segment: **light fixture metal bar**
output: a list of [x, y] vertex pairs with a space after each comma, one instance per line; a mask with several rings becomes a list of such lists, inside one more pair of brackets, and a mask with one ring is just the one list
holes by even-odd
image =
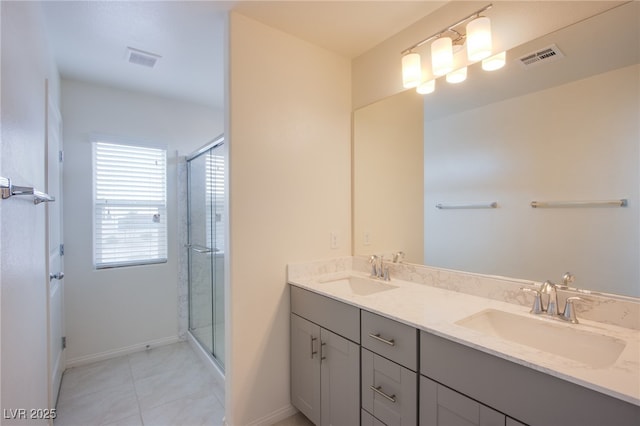
[[451, 30], [456, 27], [473, 17], [493, 7], [493, 3], [491, 3], [479, 9], [449, 26], [420, 41], [409, 47], [401, 51], [401, 55], [404, 55], [432, 40], [437, 37], [446, 32]]

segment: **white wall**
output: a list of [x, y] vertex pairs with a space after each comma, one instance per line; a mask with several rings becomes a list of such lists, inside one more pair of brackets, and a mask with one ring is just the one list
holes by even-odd
[[424, 259], [423, 228], [424, 221], [423, 200], [423, 127], [423, 96], [413, 91], [406, 91], [354, 111], [353, 128], [353, 179], [354, 255], [386, 254], [403, 250], [406, 262], [422, 264]]
[[[48, 408], [47, 325], [47, 252], [45, 236], [45, 204], [35, 206], [29, 198], [16, 197], [8, 200], [0, 200], [0, 248], [0, 375], [1, 379], [0, 398], [2, 410], [40, 408]], [[1, 101], [0, 176], [12, 178], [15, 185], [35, 186], [42, 190], [45, 184], [45, 79], [49, 79], [54, 103], [58, 102], [59, 77], [50, 57], [43, 28], [43, 19], [39, 4], [31, 2], [3, 2], [1, 4]], [[0, 419], [1, 424], [46, 424], [46, 421], [28, 420], [19, 421], [7, 420], [4, 415]]]
[[[229, 24], [229, 137], [230, 255], [228, 331], [230, 338], [227, 356], [226, 418], [230, 425], [247, 425], [253, 422], [268, 422], [291, 413], [289, 379], [289, 295], [286, 280], [286, 263], [347, 255], [351, 254], [350, 233], [350, 63], [347, 59], [233, 12]], [[330, 249], [330, 234], [333, 230], [339, 234], [339, 249]]]
[[[577, 287], [640, 296], [638, 268], [640, 224], [638, 220], [640, 181], [638, 164], [640, 132], [638, 121], [640, 110], [640, 66], [635, 65], [549, 89], [495, 103], [425, 123], [425, 264], [448, 268], [537, 280], [558, 280], [566, 270], [577, 275]], [[577, 200], [604, 200], [621, 198], [629, 199], [629, 207], [542, 209], [531, 209], [530, 201]], [[440, 202], [462, 203], [498, 201], [500, 208], [481, 210], [438, 210], [433, 206]]]
[[[193, 104], [76, 81], [62, 79], [62, 108], [65, 157], [64, 176], [65, 297], [67, 340], [68, 344], [67, 363], [71, 365], [137, 349], [148, 343], [154, 344], [178, 340], [178, 250], [182, 250], [177, 235], [178, 224], [177, 163], [176, 150], [182, 155], [188, 154], [223, 132], [223, 112]], [[163, 264], [98, 270], [93, 268], [92, 247], [92, 164], [91, 133], [104, 134], [163, 147], [168, 150], [168, 262]]]

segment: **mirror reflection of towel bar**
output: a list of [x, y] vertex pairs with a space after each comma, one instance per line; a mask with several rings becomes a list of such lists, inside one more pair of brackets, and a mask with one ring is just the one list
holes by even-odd
[[33, 200], [34, 204], [39, 204], [43, 202], [51, 202], [55, 201], [55, 198], [45, 193], [39, 191], [32, 187], [20, 186], [14, 185], [11, 183], [11, 179], [2, 177], [0, 177], [0, 187], [2, 199], [7, 199], [14, 196], [18, 196], [29, 195], [33, 196]]
[[195, 251], [199, 253], [207, 254], [210, 253], [215, 253], [219, 252], [219, 248], [210, 248], [193, 244], [187, 244], [184, 246]]
[[492, 202], [490, 203], [464, 204], [436, 204], [435, 208], [442, 209], [478, 209], [497, 208], [498, 206], [497, 202]]
[[574, 207], [596, 207], [605, 206], [628, 207], [628, 199], [620, 199], [618, 200], [603, 200], [581, 201], [531, 201], [531, 208], [551, 208]]

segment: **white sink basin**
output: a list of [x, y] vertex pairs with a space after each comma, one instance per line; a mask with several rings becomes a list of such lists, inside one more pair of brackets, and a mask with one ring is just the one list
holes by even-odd
[[345, 290], [357, 295], [364, 296], [395, 289], [398, 287], [387, 282], [379, 280], [354, 276], [343, 277], [322, 281], [323, 286], [332, 286], [333, 288]]
[[594, 368], [603, 368], [611, 365], [616, 361], [626, 345], [625, 341], [612, 337], [580, 329], [580, 325], [557, 323], [550, 319], [523, 316], [497, 310], [488, 309], [460, 320], [456, 324], [476, 331], [553, 354], [582, 363]]

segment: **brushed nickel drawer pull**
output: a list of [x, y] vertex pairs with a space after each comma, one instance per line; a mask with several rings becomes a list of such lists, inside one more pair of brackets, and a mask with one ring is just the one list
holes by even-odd
[[371, 384], [370, 389], [373, 391], [378, 394], [382, 396], [393, 403], [396, 403], [396, 399], [395, 394], [390, 396], [381, 390], [382, 388], [381, 386], [375, 387], [372, 385]]
[[324, 353], [324, 347], [328, 344], [325, 342], [321, 342], [320, 351], [320, 359], [321, 361], [326, 359], [326, 357]]
[[318, 340], [317, 339], [317, 338], [310, 336], [310, 346], [311, 350], [310, 353], [310, 357], [312, 360], [315, 354], [316, 356], [317, 352], [318, 351], [314, 351], [314, 341]]
[[369, 336], [370, 337], [386, 344], [390, 346], [395, 346], [395, 342], [394, 339], [392, 339], [388, 340], [381, 337], [379, 333], [378, 334], [374, 334], [370, 333]]

